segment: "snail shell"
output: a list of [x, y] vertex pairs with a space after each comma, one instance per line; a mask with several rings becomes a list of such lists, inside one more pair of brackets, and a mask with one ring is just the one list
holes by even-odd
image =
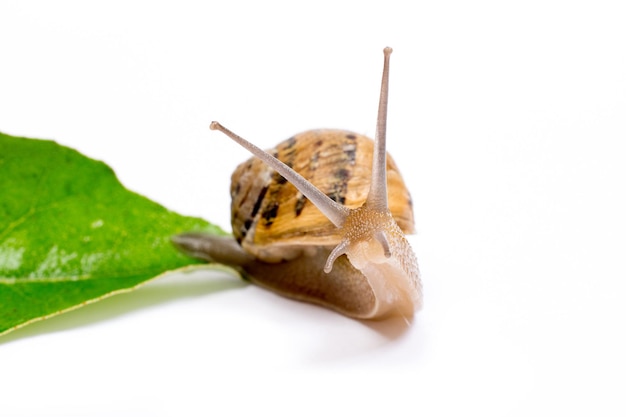
[[233, 172], [231, 188], [233, 237], [219, 237], [196, 233], [181, 234], [173, 238], [174, 244], [185, 253], [198, 258], [231, 266], [253, 282], [286, 296], [322, 305], [354, 318], [373, 319], [401, 316], [408, 320], [421, 306], [422, 295], [417, 260], [404, 234], [413, 232], [413, 215], [410, 195], [394, 162], [386, 152], [386, 122], [390, 48], [384, 48], [385, 58], [375, 141], [351, 132], [336, 130], [315, 130], [302, 133], [281, 143], [267, 153], [216, 122], [211, 123], [211, 129], [221, 131], [256, 156], [242, 164]]
[[[231, 223], [234, 236], [246, 252], [254, 255], [257, 259], [273, 263], [293, 259], [305, 246], [336, 246], [341, 240], [340, 230], [327, 218], [300, 192], [273, 169], [257, 158], [250, 158], [236, 168], [231, 178]], [[346, 131], [325, 129], [304, 132], [282, 142], [268, 152], [292, 168], [334, 201], [350, 208], [360, 207], [365, 202], [370, 186], [374, 142], [366, 136]], [[405, 234], [414, 232], [414, 224], [411, 198], [400, 173], [393, 159], [387, 155], [387, 176], [389, 208], [397, 223]]]

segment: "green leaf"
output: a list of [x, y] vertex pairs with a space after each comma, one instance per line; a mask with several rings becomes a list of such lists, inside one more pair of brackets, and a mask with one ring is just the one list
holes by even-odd
[[154, 277], [198, 262], [181, 254], [172, 247], [170, 236], [193, 229], [224, 235], [222, 230], [201, 219], [182, 216], [124, 188], [108, 166], [52, 141], [12, 137], [0, 133], [0, 335], [36, 320], [54, 315], [119, 292], [127, 291]]

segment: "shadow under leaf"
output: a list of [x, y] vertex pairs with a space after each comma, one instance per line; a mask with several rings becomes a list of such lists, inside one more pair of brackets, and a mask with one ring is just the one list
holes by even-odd
[[208, 269], [202, 269], [183, 273], [177, 272], [156, 279], [141, 286], [135, 290], [111, 296], [64, 313], [49, 318], [34, 322], [0, 337], [0, 345], [21, 339], [78, 328], [125, 315], [132, 312], [189, 298], [201, 297], [211, 294], [245, 287], [250, 284], [230, 274]]

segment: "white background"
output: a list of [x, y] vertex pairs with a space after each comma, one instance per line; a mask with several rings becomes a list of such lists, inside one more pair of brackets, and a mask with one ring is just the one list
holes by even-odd
[[625, 252], [626, 15], [620, 1], [379, 1], [253, 2], [1, 1], [0, 15], [0, 130], [8, 134], [54, 139], [112, 165], [125, 185], [181, 213], [201, 216], [229, 229], [229, 176], [234, 167], [249, 155], [207, 127], [214, 118], [264, 148], [309, 128], [335, 127], [373, 135], [384, 46], [392, 46], [388, 144], [414, 196], [417, 233], [411, 239], [421, 265], [426, 305], [407, 331], [398, 323], [367, 325], [322, 309], [284, 299], [222, 273], [201, 272], [158, 280], [140, 289], [19, 330], [0, 339], [0, 416], [136, 416], [264, 414], [285, 415], [341, 415], [490, 416], [567, 415], [622, 416], [626, 413]]

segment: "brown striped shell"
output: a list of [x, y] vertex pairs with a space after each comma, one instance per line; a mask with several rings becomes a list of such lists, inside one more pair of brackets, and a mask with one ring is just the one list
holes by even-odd
[[[234, 235], [245, 251], [266, 262], [278, 262], [296, 257], [309, 246], [335, 246], [341, 239], [340, 230], [334, 225], [290, 183], [261, 160], [253, 157], [238, 166], [231, 177], [231, 222]], [[350, 208], [360, 207], [366, 201], [372, 175], [372, 159], [374, 142], [369, 137], [342, 130], [311, 130], [299, 134], [280, 143], [268, 152], [299, 173], [333, 200]], [[401, 230], [406, 234], [414, 232], [414, 223], [411, 196], [392, 157], [387, 153], [387, 176], [389, 209]]]

